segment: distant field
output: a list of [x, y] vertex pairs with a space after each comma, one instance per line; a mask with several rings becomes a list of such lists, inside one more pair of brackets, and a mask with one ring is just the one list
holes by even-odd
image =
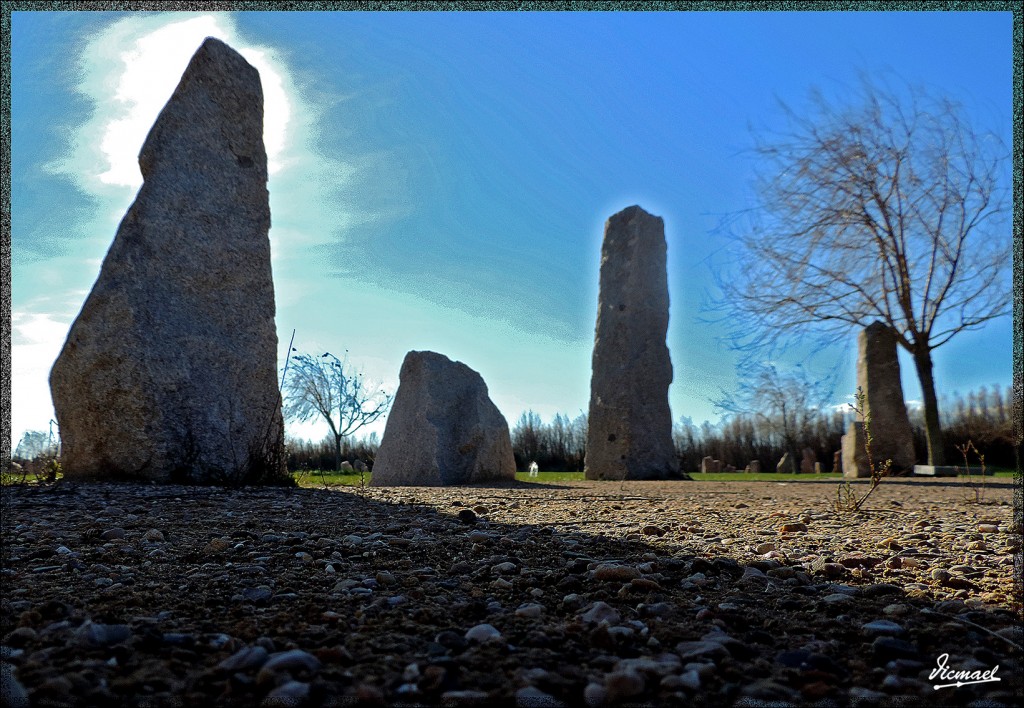
[[[842, 475], [830, 473], [824, 474], [793, 474], [732, 472], [734, 473], [690, 473], [694, 480], [705, 481], [721, 481], [725, 482], [742, 481], [787, 482], [795, 481], [834, 480], [842, 479]], [[359, 474], [341, 474], [329, 472], [321, 474], [318, 470], [295, 476], [301, 486], [308, 487], [337, 486], [360, 486]], [[580, 472], [539, 472], [536, 477], [531, 477], [525, 472], [516, 472], [516, 480], [522, 482], [545, 483], [553, 483], [584, 480], [584, 474]], [[992, 474], [986, 475], [986, 478], [1012, 478], [1014, 474], [1013, 470], [1001, 469]], [[370, 474], [364, 476], [364, 484], [369, 484]], [[980, 476], [975, 469], [973, 477], [980, 481]], [[960, 480], [967, 480], [967, 476], [961, 475]]]
[[[825, 480], [835, 480], [843, 478], [838, 474], [789, 474], [763, 473], [757, 474], [740, 472], [728, 473], [691, 473], [694, 480], [731, 482], [736, 481], [755, 481], [778, 482]], [[306, 471], [300, 474], [292, 474], [301, 487], [314, 488], [326, 486], [360, 486], [359, 473], [341, 474], [334, 472]], [[585, 479], [583, 472], [539, 472], [536, 477], [531, 477], [525, 472], [516, 472], [516, 480], [522, 482], [545, 483], [554, 483], [572, 481], [581, 481]], [[0, 485], [24, 483], [34, 484], [38, 482], [32, 474], [24, 478], [20, 475], [13, 475], [5, 471], [0, 476]], [[1013, 479], [1015, 470], [1004, 468], [997, 468], [993, 470], [989, 470], [984, 479]], [[971, 478], [980, 483], [982, 479], [977, 469], [972, 469]], [[364, 474], [363, 484], [369, 485], [371, 474]], [[961, 475], [958, 479], [966, 481], [970, 478], [966, 475]], [[57, 480], [63, 479], [63, 475], [58, 475]]]

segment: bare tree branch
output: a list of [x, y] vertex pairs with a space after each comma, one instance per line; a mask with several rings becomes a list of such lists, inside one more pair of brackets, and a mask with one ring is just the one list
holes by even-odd
[[319, 356], [306, 353], [297, 354], [293, 359], [292, 369], [285, 382], [286, 402], [284, 412], [287, 417], [300, 422], [321, 418], [328, 424], [335, 443], [336, 467], [340, 467], [341, 440], [377, 420], [387, 412], [394, 398], [376, 384], [367, 384], [361, 371], [354, 371], [348, 362], [347, 352], [343, 360], [327, 352]]

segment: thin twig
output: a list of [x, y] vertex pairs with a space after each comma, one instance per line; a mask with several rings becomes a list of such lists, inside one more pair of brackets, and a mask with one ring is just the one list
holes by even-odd
[[1002, 640], [1019, 650], [1024, 651], [1024, 647], [1001, 635], [975, 623], [954, 615], [947, 615], [925, 608], [921, 610], [923, 614], [931, 615], [945, 619], [951, 619], [966, 624]]

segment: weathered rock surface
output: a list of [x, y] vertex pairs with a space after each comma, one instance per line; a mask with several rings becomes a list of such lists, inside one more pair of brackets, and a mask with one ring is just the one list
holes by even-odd
[[515, 464], [507, 422], [488, 396], [487, 387], [479, 374], [461, 362], [454, 362], [443, 355], [427, 351], [412, 351], [407, 354], [400, 372], [400, 383], [373, 468], [372, 486], [438, 486], [514, 480]]
[[870, 468], [864, 445], [863, 423], [865, 414], [870, 419], [871, 441], [871, 457], [877, 469], [881, 469], [887, 459], [892, 461], [890, 474], [912, 472], [915, 460], [912, 432], [903, 396], [895, 333], [882, 322], [874, 322], [859, 334], [857, 371], [858, 385], [864, 395], [864, 410], [849, 427], [842, 444], [844, 477], [870, 477]]
[[231, 48], [211, 37], [198, 49], [148, 135], [138, 160], [145, 181], [119, 228], [92, 289], [51, 372], [50, 382], [63, 445], [63, 469], [68, 478], [139, 478], [165, 482], [263, 482], [283, 479], [281, 406], [276, 375], [277, 340], [268, 230], [270, 225], [266, 156], [263, 140], [263, 99], [259, 73]]
[[762, 471], [761, 464], [760, 460], [755, 459], [751, 461], [748, 468], [751, 473], [759, 473]]
[[651, 215], [638, 206], [632, 206], [612, 216], [606, 223], [602, 250], [599, 303], [594, 345], [585, 474], [588, 479], [665, 479], [681, 477], [678, 462], [671, 439], [671, 417], [667, 392], [673, 375], [666, 339], [669, 311], [666, 262], [667, 249], [662, 218]]

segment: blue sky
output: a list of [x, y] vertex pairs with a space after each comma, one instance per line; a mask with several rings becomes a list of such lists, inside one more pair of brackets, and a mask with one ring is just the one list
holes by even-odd
[[[142, 140], [194, 51], [208, 34], [224, 38], [261, 71], [266, 99], [274, 267], [281, 363], [293, 328], [298, 349], [342, 351], [393, 391], [403, 356], [411, 349], [433, 349], [479, 370], [510, 425], [529, 407], [548, 419], [557, 411], [574, 416], [587, 407], [603, 221], [633, 203], [665, 218], [669, 247], [670, 325], [668, 340], [676, 375], [669, 394], [674, 418], [718, 419], [710, 401], [735, 384], [735, 357], [723, 343], [724, 328], [701, 320], [716, 268], [728, 267], [727, 241], [715, 231], [723, 216], [749, 207], [754, 163], [749, 152], [756, 131], [783, 126], [779, 99], [800, 110], [813, 87], [835, 97], [854, 90], [863, 72], [943, 91], [964, 103], [977, 127], [1012, 142], [1012, 14], [1004, 13], [200, 13], [16, 12], [12, 19], [12, 443], [27, 429], [45, 429], [53, 414], [46, 377], [141, 180], [135, 160]], [[939, 394], [1011, 382], [1011, 319], [1006, 317], [935, 350]], [[822, 356], [818, 366], [838, 364], [837, 404], [854, 390], [855, 334]], [[902, 360], [907, 399], [921, 395], [908, 360]], [[292, 432], [317, 439], [326, 428], [306, 428]]]

